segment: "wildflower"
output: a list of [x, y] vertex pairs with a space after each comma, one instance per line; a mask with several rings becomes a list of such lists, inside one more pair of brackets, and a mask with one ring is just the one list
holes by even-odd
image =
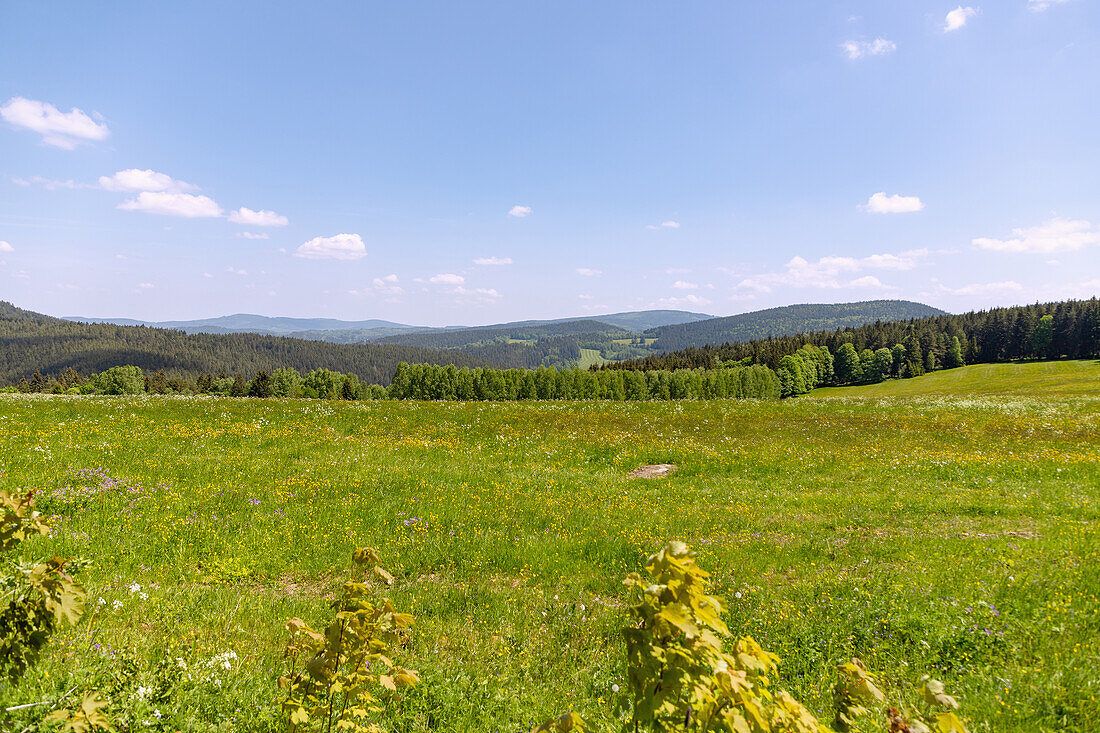
[[137, 593], [141, 590], [141, 586], [135, 582], [128, 586], [128, 588], [131, 594]]
[[617, 693], [618, 693], [620, 689], [618, 685], [619, 684], [614, 684], [611, 686], [612, 692]]
[[123, 607], [124, 603], [120, 600], [115, 600], [113, 603], [113, 607], [116, 611], [117, 610]]

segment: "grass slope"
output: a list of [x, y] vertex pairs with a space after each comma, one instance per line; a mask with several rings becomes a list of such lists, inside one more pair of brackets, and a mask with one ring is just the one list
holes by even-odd
[[1100, 396], [1100, 360], [1073, 360], [1069, 361], [1025, 362], [974, 365], [951, 370], [943, 370], [911, 379], [891, 380], [877, 384], [846, 387], [831, 387], [814, 390], [811, 396], [818, 397], [844, 396], [849, 397], [953, 396], [962, 397], [1003, 395], [1022, 396]]
[[[386, 706], [387, 728], [405, 731], [516, 731], [571, 707], [613, 730], [613, 710], [626, 694], [621, 633], [624, 617], [621, 578], [670, 537], [696, 546], [728, 608], [733, 634], [751, 634], [782, 657], [778, 684], [787, 686], [828, 721], [834, 664], [855, 655], [884, 673], [883, 685], [895, 702], [926, 673], [944, 679], [977, 730], [1093, 730], [1100, 724], [1100, 636], [1096, 611], [1100, 604], [1100, 399], [911, 398], [675, 403], [336, 403], [218, 399], [0, 396], [0, 486], [15, 492], [36, 486], [51, 495], [39, 504], [57, 525], [54, 535], [28, 543], [30, 553], [90, 557], [95, 563], [85, 574], [94, 613], [49, 646], [41, 668], [15, 688], [0, 685], [0, 708], [55, 697], [101, 673], [120, 676], [113, 700], [133, 711], [136, 727], [159, 709], [163, 730], [276, 730], [272, 708], [288, 616], [320, 624], [329, 615], [326, 598], [348, 574], [353, 547], [374, 545], [397, 578], [392, 597], [419, 620], [403, 659], [420, 672], [425, 684]], [[136, 692], [162, 658], [175, 670], [179, 658], [196, 674], [165, 698], [141, 703]], [[631, 479], [629, 470], [650, 463], [677, 463], [681, 469], [665, 480]], [[212, 660], [230, 650], [238, 656], [213, 683]], [[8, 718], [16, 731], [35, 718], [32, 708]]]

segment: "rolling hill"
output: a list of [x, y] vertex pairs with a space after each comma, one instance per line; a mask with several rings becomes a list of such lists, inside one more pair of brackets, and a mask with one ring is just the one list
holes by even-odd
[[323, 367], [345, 373], [354, 373], [367, 383], [388, 384], [399, 362], [479, 366], [487, 363], [474, 355], [453, 351], [439, 351], [404, 345], [336, 344], [252, 333], [208, 334], [142, 326], [74, 322], [20, 309], [9, 303], [0, 301], [0, 385], [10, 384], [37, 371], [57, 374], [71, 367], [84, 376], [118, 365], [136, 365], [147, 371], [165, 370], [169, 375], [193, 379], [203, 373], [239, 373], [250, 377], [261, 369], [270, 371], [278, 367], [292, 367], [304, 372]]
[[878, 321], [888, 322], [945, 315], [945, 311], [916, 302], [900, 300], [876, 300], [836, 304], [802, 304], [779, 307], [731, 316], [680, 324], [672, 324], [647, 330], [645, 335], [657, 339], [652, 346], [655, 351], [665, 352], [688, 348], [750, 341], [754, 339], [783, 336], [864, 325]]

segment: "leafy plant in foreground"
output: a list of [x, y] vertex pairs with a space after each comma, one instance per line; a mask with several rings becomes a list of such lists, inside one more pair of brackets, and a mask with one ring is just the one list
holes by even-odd
[[[43, 648], [58, 625], [66, 621], [73, 625], [83, 616], [85, 593], [83, 587], [66, 572], [66, 560], [56, 556], [43, 562], [33, 563], [5, 562], [6, 567], [0, 569], [0, 591], [3, 604], [0, 608], [0, 671], [14, 684], [23, 676], [27, 669], [37, 661]], [[0, 490], [0, 510], [4, 511], [0, 525], [0, 553], [9, 553], [29, 537], [48, 534], [49, 528], [35, 508], [32, 492], [19, 496]]]
[[[769, 676], [775, 673], [779, 660], [750, 637], [739, 638], [727, 653], [722, 639], [731, 635], [722, 618], [721, 600], [706, 593], [709, 574], [699, 567], [685, 543], [671, 542], [645, 562], [650, 580], [631, 572], [623, 582], [632, 595], [630, 609], [633, 623], [625, 629], [629, 683], [633, 698], [632, 714], [623, 724], [623, 733], [682, 731], [696, 733], [826, 733], [829, 729], [819, 723], [815, 716], [785, 690], [772, 691]], [[835, 717], [832, 728], [843, 733], [857, 730], [859, 719], [885, 713], [888, 733], [968, 733], [962, 721], [953, 711], [959, 704], [944, 692], [943, 684], [925, 676], [921, 691], [927, 707], [922, 713], [909, 716], [894, 708], [884, 708], [885, 696], [874, 683], [874, 677], [858, 658], [838, 666], [838, 680], [834, 688]], [[534, 727], [532, 733], [594, 732], [594, 726], [573, 711]]]
[[[279, 685], [286, 692], [281, 705], [290, 731], [381, 731], [369, 717], [382, 711], [372, 689], [380, 687], [391, 691], [420, 682], [416, 672], [396, 665], [391, 658], [394, 647], [402, 643], [414, 618], [409, 614], [397, 612], [388, 597], [375, 606], [369, 598], [371, 588], [365, 581], [344, 582], [340, 597], [331, 604], [336, 611], [335, 619], [321, 633], [312, 629], [300, 618], [292, 618], [286, 624], [290, 637], [286, 651], [288, 674], [280, 678]], [[365, 548], [354, 551], [353, 560], [358, 566], [371, 566], [373, 575], [390, 585], [394, 578], [378, 565], [379, 559], [373, 549]]]

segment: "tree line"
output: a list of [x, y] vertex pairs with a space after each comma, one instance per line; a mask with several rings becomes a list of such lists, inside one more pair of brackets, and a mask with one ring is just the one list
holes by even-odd
[[293, 368], [279, 368], [270, 373], [261, 369], [250, 380], [239, 374], [202, 374], [195, 380], [169, 376], [164, 370], [148, 374], [135, 365], [116, 366], [84, 378], [72, 368], [55, 377], [44, 377], [38, 372], [1, 391], [32, 393], [125, 395], [142, 394], [171, 394], [269, 398], [276, 397], [358, 400], [381, 399], [491, 401], [540, 400], [663, 400], [740, 398], [777, 399], [783, 394], [775, 371], [759, 365], [727, 367], [709, 370], [598, 371], [541, 367], [535, 370], [478, 368], [400, 363], [388, 388], [361, 382], [355, 374], [345, 374], [320, 368], [303, 375]]
[[704, 370], [600, 371], [541, 367], [533, 370], [480, 368], [470, 369], [422, 364], [400, 364], [389, 387], [388, 396], [395, 399], [440, 400], [606, 400], [623, 401], [739, 398], [774, 399], [780, 398], [780, 384], [775, 371], [763, 366], [738, 366]]

